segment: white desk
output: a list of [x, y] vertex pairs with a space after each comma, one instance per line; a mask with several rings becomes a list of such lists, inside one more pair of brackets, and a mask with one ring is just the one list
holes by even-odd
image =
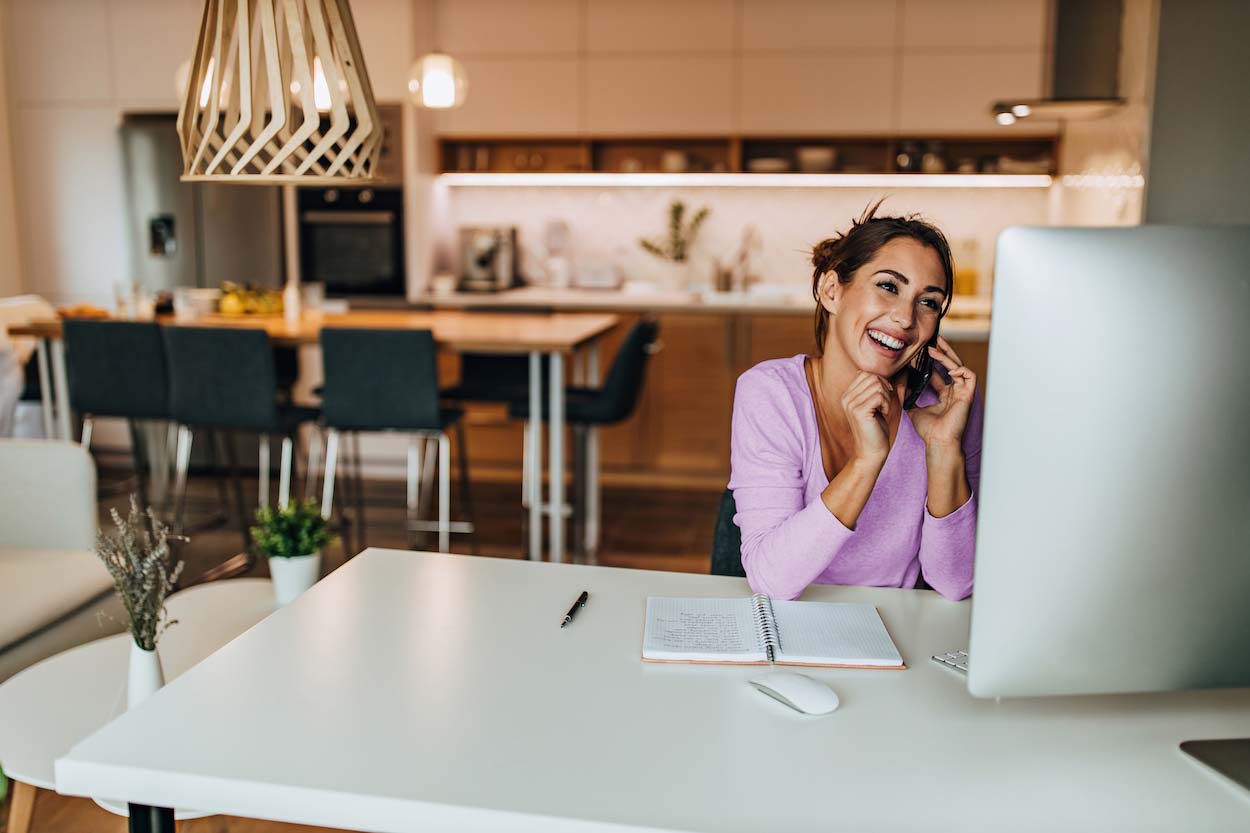
[[[1250, 828], [1250, 796], [1184, 757], [1176, 747], [1182, 739], [1250, 734], [1250, 691], [996, 703], [970, 699], [960, 676], [929, 661], [929, 654], [966, 645], [969, 604], [945, 602], [931, 592], [837, 588], [810, 591], [807, 598], [875, 603], [910, 669], [905, 671], [812, 670], [838, 690], [843, 706], [829, 717], [805, 718], [746, 685], [759, 667], [656, 665], [639, 662], [644, 598], [649, 594], [733, 596], [746, 591], [740, 579], [377, 550], [370, 550], [75, 748], [57, 763], [57, 789], [66, 794], [108, 796], [146, 805], [195, 807], [235, 815], [375, 831], [868, 830], [1245, 830]], [[590, 602], [568, 629], [557, 624], [580, 590], [590, 590]]]

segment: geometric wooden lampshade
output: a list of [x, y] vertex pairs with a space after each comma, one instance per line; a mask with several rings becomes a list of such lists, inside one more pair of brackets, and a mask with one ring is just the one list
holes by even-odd
[[182, 180], [269, 184], [341, 184], [372, 179], [382, 143], [382, 130], [348, 0], [206, 0], [197, 44], [177, 122], [184, 163]]

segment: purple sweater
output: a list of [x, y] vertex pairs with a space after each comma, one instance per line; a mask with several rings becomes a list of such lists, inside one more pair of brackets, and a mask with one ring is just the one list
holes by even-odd
[[[904, 412], [894, 442], [854, 531], [844, 526], [824, 504], [820, 495], [829, 482], [824, 472], [813, 401], [804, 369], [804, 354], [789, 358], [765, 361], [744, 373], [738, 380], [733, 409], [730, 485], [738, 508], [734, 519], [742, 534], [742, 562], [752, 590], [779, 599], [796, 599], [811, 583], [913, 588], [922, 570], [927, 583], [949, 600], [967, 597], [972, 589], [983, 408], [979, 395], [975, 397], [962, 442], [971, 497], [961, 508], [939, 519], [927, 512], [927, 476], [924, 443]], [[936, 402], [936, 393], [928, 388], [917, 401], [921, 407]]]

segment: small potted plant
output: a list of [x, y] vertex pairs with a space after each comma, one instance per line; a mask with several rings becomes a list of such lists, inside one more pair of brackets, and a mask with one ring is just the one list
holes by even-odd
[[668, 228], [666, 236], [654, 238], [641, 238], [638, 243], [645, 251], [673, 265], [674, 271], [689, 281], [691, 276], [689, 267], [692, 248], [699, 231], [710, 211], [706, 206], [701, 208], [686, 221], [686, 204], [680, 200], [674, 200], [669, 207]]
[[331, 543], [333, 539], [315, 501], [293, 501], [281, 508], [266, 506], [260, 508], [256, 515], [256, 525], [251, 528], [252, 538], [258, 549], [267, 557], [278, 605], [282, 606], [292, 601], [317, 582], [320, 572], [321, 549]]
[[115, 509], [111, 510], [115, 531], [101, 530], [97, 539], [96, 553], [108, 569], [128, 617], [129, 630], [133, 638], [130, 649], [127, 700], [129, 707], [133, 707], [162, 686], [164, 679], [156, 644], [164, 630], [176, 621], [168, 619], [164, 600], [175, 587], [183, 567], [183, 562], [173, 563], [169, 541], [186, 540], [172, 535], [150, 510], [141, 511], [137, 496], [131, 495], [129, 516], [124, 520]]

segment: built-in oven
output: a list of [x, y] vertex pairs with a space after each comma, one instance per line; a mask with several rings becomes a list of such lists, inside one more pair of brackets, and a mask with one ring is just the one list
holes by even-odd
[[402, 187], [350, 187], [300, 188], [297, 194], [301, 278], [304, 282], [324, 282], [327, 296], [403, 296], [405, 292], [403, 202]]

